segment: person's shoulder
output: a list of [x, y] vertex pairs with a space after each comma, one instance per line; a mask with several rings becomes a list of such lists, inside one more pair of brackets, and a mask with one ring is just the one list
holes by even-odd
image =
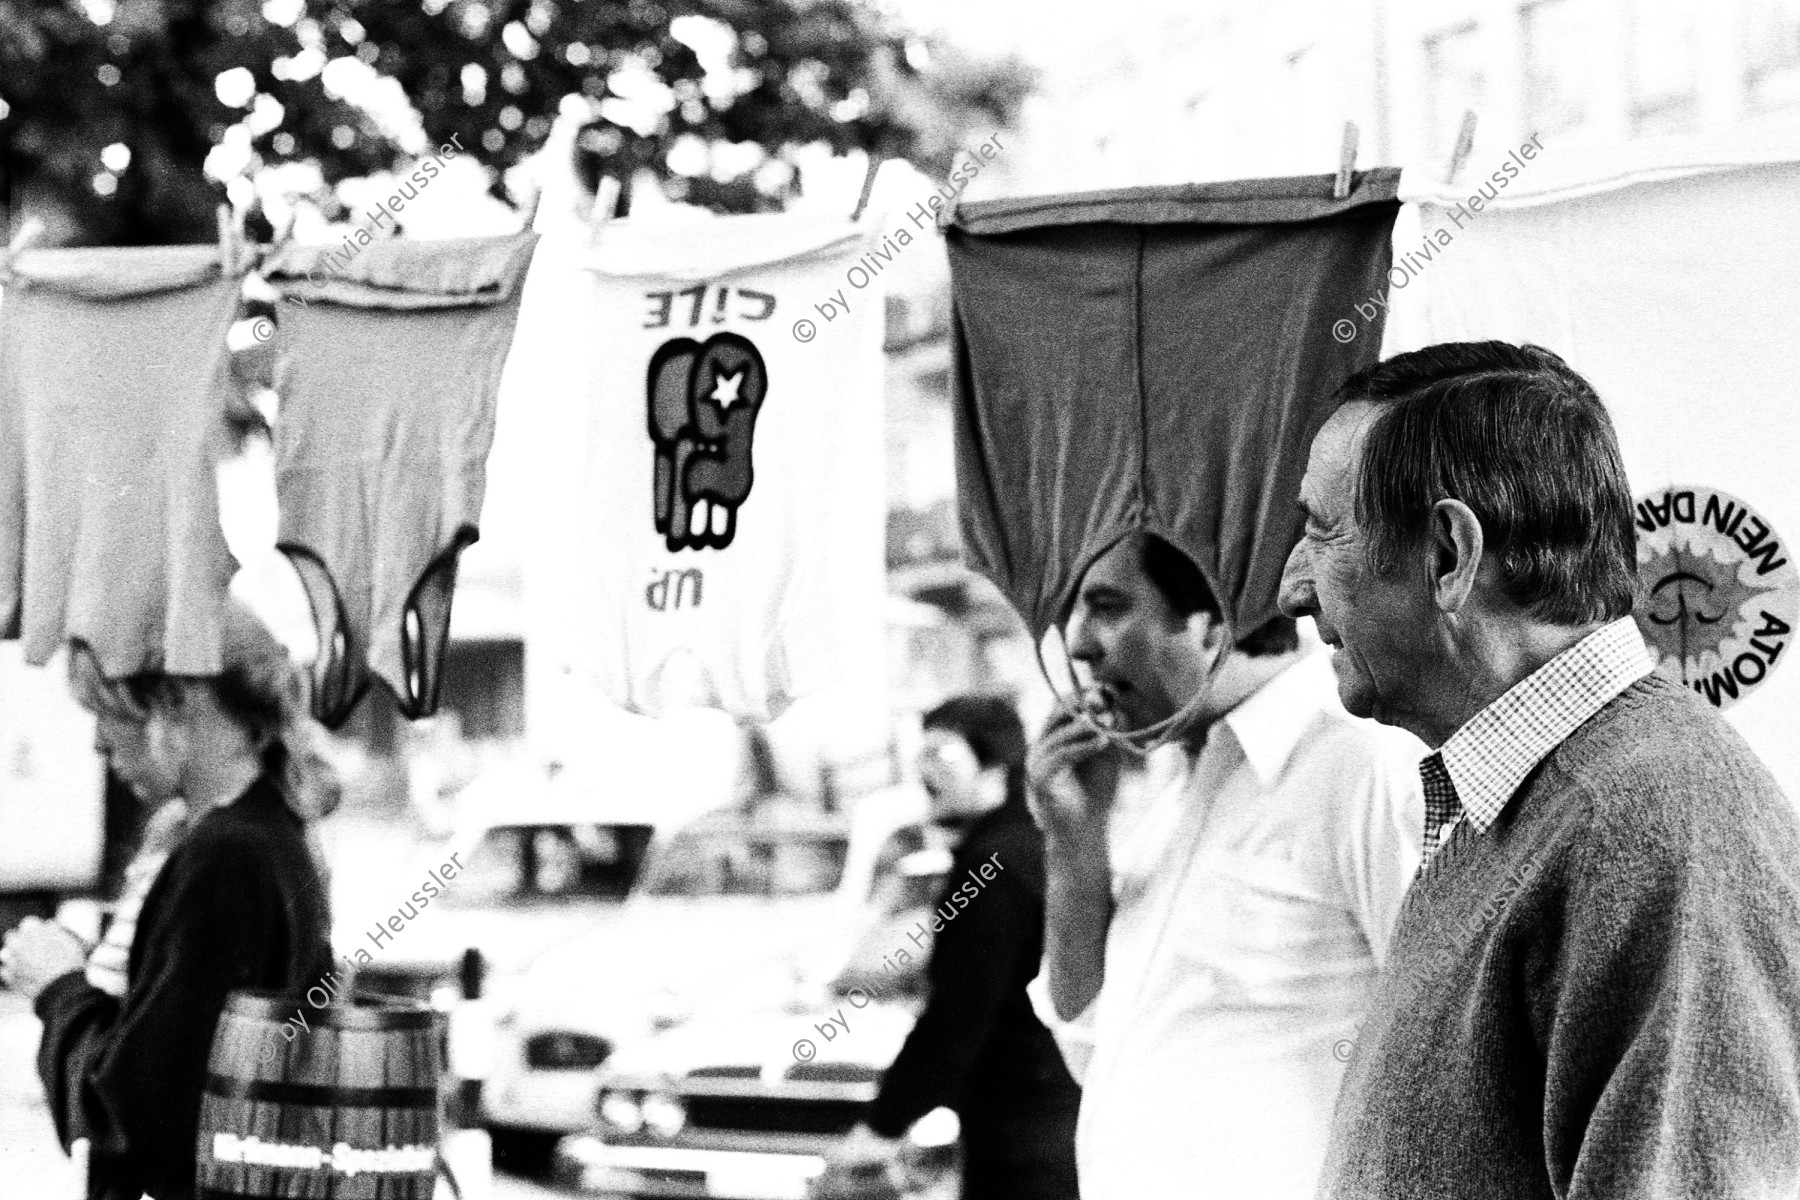
[[1758, 755], [1715, 709], [1673, 682], [1653, 674], [1629, 687], [1554, 750], [1540, 773], [1546, 787], [1578, 793], [1584, 814], [1580, 836], [1594, 854], [1629, 854], [1667, 862], [1671, 869], [1750, 869], [1751, 861], [1770, 854], [1800, 856], [1800, 817]]
[[1010, 879], [1033, 892], [1042, 892], [1044, 868], [1042, 835], [1028, 813], [1022, 810], [1015, 812], [1007, 810], [997, 819], [972, 834], [956, 854], [959, 872], [972, 866], [978, 870], [981, 863], [997, 860], [1003, 871], [1011, 872]]
[[1701, 814], [1721, 815], [1728, 804], [1776, 802], [1788, 807], [1770, 771], [1745, 740], [1715, 709], [1676, 683], [1654, 673], [1634, 683], [1569, 736], [1550, 756], [1555, 768], [1595, 794], [1596, 801], [1627, 808], [1693, 810]]
[[1003, 817], [969, 839], [968, 850], [974, 852], [975, 857], [985, 858], [996, 852], [1042, 857], [1043, 839], [1040, 831], [1028, 813], [1021, 808], [1017, 811], [1006, 811]]
[[251, 864], [304, 849], [304, 835], [297, 819], [289, 812], [274, 785], [262, 781], [233, 803], [216, 807], [198, 817], [178, 849], [187, 867], [219, 862]]

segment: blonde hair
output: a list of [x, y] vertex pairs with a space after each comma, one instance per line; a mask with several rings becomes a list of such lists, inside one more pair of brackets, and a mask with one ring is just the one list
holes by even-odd
[[221, 615], [221, 670], [214, 676], [180, 676], [148, 671], [118, 679], [107, 679], [89, 647], [77, 640], [70, 645], [69, 682], [76, 700], [90, 711], [144, 724], [155, 704], [178, 704], [186, 686], [208, 686], [222, 711], [243, 725], [262, 750], [264, 770], [277, 784], [289, 809], [308, 824], [334, 811], [341, 800], [341, 783], [326, 751], [330, 735], [310, 716], [306, 678], [261, 620], [237, 599], [228, 597]]

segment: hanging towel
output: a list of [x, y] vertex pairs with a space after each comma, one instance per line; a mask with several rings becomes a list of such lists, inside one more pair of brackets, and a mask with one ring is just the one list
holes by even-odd
[[[1540, 344], [1560, 355], [1592, 383], [1611, 413], [1636, 503], [1641, 600], [1635, 614], [1663, 674], [1720, 708], [1765, 760], [1789, 796], [1800, 796], [1800, 742], [1792, 736], [1800, 699], [1800, 670], [1791, 666], [1800, 620], [1800, 493], [1793, 464], [1800, 362], [1800, 243], [1788, 230], [1800, 202], [1800, 162], [1643, 169], [1583, 183], [1574, 163], [1551, 158], [1539, 177], [1539, 163], [1495, 201], [1476, 188], [1423, 187], [1394, 233], [1397, 266], [1429, 241], [1442, 245], [1435, 258], [1390, 297], [1388, 355], [1435, 342], [1492, 339]], [[1470, 193], [1485, 201], [1479, 212], [1468, 205]]]
[[1358, 303], [1385, 286], [1397, 171], [1359, 173], [1348, 199], [1333, 200], [1330, 176], [1135, 189], [961, 205], [948, 236], [955, 312], [955, 409], [960, 507], [967, 561], [999, 586], [1039, 639], [1066, 615], [1081, 575], [1120, 535], [1139, 529], [1158, 534], [1197, 562], [1239, 640], [1275, 616], [1280, 571], [1301, 527], [1294, 501], [1311, 437], [1328, 414], [1330, 393], [1346, 375], [1374, 359], [1381, 315], [1341, 336]]
[[330, 727], [343, 723], [376, 677], [388, 686], [409, 718], [436, 712], [458, 554], [476, 540], [499, 381], [510, 347], [536, 235], [526, 235], [419, 242], [390, 238], [349, 254], [340, 248], [292, 247], [272, 262], [265, 274], [280, 295], [277, 352], [284, 357], [282, 400], [275, 428], [279, 548], [293, 563], [311, 598], [321, 652], [313, 667], [315, 716]]
[[[535, 329], [579, 360], [557, 374], [581, 381], [585, 427], [569, 447], [578, 486], [554, 511], [568, 514], [568, 531], [533, 557], [531, 591], [558, 599], [547, 616], [552, 673], [590, 682], [616, 705], [652, 716], [683, 706], [717, 707], [744, 719], [770, 720], [798, 697], [843, 680], [879, 677], [884, 584], [880, 382], [883, 305], [878, 275], [905, 247], [848, 222], [758, 214], [662, 228], [607, 227], [600, 250], [561, 286], [574, 299], [555, 305], [573, 330]], [[532, 359], [555, 362], [552, 346]]]
[[0, 637], [22, 639], [27, 662], [43, 665], [65, 640], [79, 637], [93, 648], [106, 675], [114, 677], [152, 670], [200, 676], [219, 670], [220, 610], [235, 566], [220, 529], [214, 470], [224, 444], [224, 414], [234, 393], [225, 339], [240, 303], [238, 281], [222, 276], [216, 246], [28, 251], [13, 261], [0, 311]]

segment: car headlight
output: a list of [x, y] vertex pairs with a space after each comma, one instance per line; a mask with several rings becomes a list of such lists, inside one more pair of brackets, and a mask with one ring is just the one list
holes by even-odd
[[642, 1100], [640, 1107], [643, 1123], [659, 1136], [669, 1139], [679, 1133], [685, 1124], [686, 1117], [685, 1106], [677, 1097], [662, 1093], [651, 1093]]
[[644, 1113], [638, 1097], [634, 1093], [609, 1091], [601, 1092], [598, 1103], [599, 1116], [610, 1126], [624, 1133], [635, 1134], [644, 1127]]
[[960, 1134], [960, 1123], [954, 1111], [946, 1107], [938, 1107], [917, 1120], [907, 1133], [907, 1138], [910, 1143], [921, 1148], [936, 1148], [950, 1145], [956, 1142]]

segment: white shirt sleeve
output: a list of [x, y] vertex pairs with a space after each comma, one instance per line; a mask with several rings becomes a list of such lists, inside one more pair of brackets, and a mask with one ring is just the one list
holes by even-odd
[[1098, 1002], [1098, 996], [1073, 1019], [1065, 1021], [1058, 1017], [1050, 992], [1047, 972], [1041, 971], [1027, 986], [1027, 995], [1040, 1019], [1055, 1039], [1068, 1070], [1078, 1084], [1082, 1083], [1094, 1050], [1095, 1038], [1095, 1013]]
[[1376, 729], [1376, 746], [1349, 782], [1343, 810], [1348, 824], [1340, 844], [1340, 866], [1360, 924], [1377, 966], [1383, 965], [1404, 898], [1420, 864], [1424, 805], [1417, 764], [1427, 751], [1412, 735], [1391, 729]]

